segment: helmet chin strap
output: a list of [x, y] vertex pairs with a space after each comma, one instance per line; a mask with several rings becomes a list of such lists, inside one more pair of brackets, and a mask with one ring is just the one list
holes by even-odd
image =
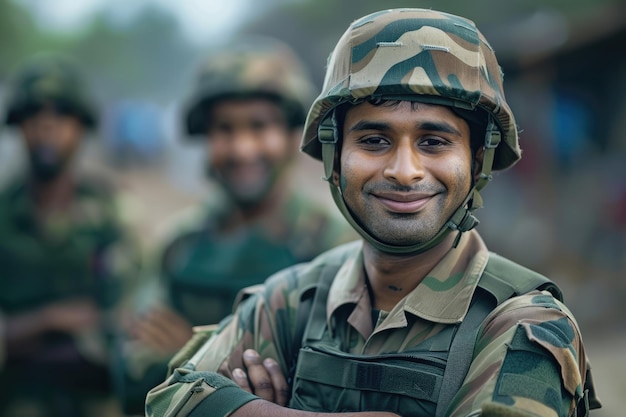
[[490, 114], [485, 135], [483, 161], [479, 178], [472, 187], [464, 201], [435, 236], [425, 242], [412, 245], [395, 245], [382, 242], [362, 227], [353, 216], [344, 199], [340, 188], [334, 184], [332, 179], [334, 167], [334, 160], [339, 136], [334, 110], [330, 116], [321, 121], [318, 130], [318, 138], [322, 145], [322, 157], [324, 168], [324, 179], [329, 183], [331, 194], [336, 205], [352, 227], [375, 248], [384, 253], [397, 254], [417, 254], [425, 252], [441, 243], [448, 234], [454, 231], [459, 232], [452, 247], [458, 246], [462, 233], [473, 229], [480, 221], [473, 215], [473, 211], [482, 207], [482, 198], [478, 192], [492, 179], [491, 173], [495, 152], [501, 138], [501, 133]]

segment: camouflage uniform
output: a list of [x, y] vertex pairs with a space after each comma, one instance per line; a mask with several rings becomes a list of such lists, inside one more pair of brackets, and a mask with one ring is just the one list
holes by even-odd
[[[77, 299], [93, 301], [100, 313], [101, 326], [76, 334], [50, 330], [41, 335], [22, 352], [3, 352], [8, 356], [0, 373], [0, 415], [43, 416], [101, 415], [118, 410], [113, 399], [110, 382], [108, 358], [111, 337], [117, 322], [116, 314], [123, 292], [127, 291], [139, 269], [139, 251], [120, 216], [119, 202], [111, 189], [101, 181], [80, 176], [73, 185], [72, 201], [66, 211], [42, 218], [35, 205], [30, 180], [20, 178], [10, 183], [0, 194], [0, 321], [6, 317], [40, 311], [53, 304]], [[78, 80], [63, 62], [47, 58], [32, 62], [24, 71], [8, 107], [6, 124], [17, 125], [45, 105], [58, 106], [57, 111], [76, 116], [87, 129], [95, 124], [95, 117], [82, 92]]]
[[[329, 266], [337, 268], [328, 297], [314, 302], [324, 304], [329, 332], [345, 353], [370, 357], [392, 352], [402, 352], [419, 347], [428, 352], [434, 363], [448, 348], [452, 331], [464, 319], [489, 255], [485, 245], [474, 230], [462, 237], [457, 248], [450, 251], [421, 284], [390, 312], [372, 311], [362, 266], [361, 245], [352, 243], [326, 253], [306, 266], [288, 269], [269, 279], [264, 290], [245, 301], [234, 316], [183, 366], [177, 369], [168, 380], [149, 394], [147, 405], [148, 415], [162, 415], [166, 410], [180, 416], [204, 410], [223, 410], [223, 416], [254, 397], [230, 391], [228, 383], [207, 372], [217, 372], [230, 377], [233, 368], [242, 367], [243, 351], [249, 348], [257, 350], [261, 356], [277, 359], [285, 375], [290, 374], [298, 330], [297, 311], [300, 302], [314, 286], [320, 271]], [[567, 308], [547, 292], [536, 291], [507, 300], [489, 315], [481, 328], [469, 372], [447, 416], [467, 416], [493, 402], [528, 411], [519, 415], [566, 415], [583, 393], [587, 365], [581, 338], [574, 320]], [[326, 390], [320, 395], [294, 389], [292, 401], [320, 401], [316, 408], [295, 406], [312, 411], [382, 410], [399, 412], [393, 404], [369, 404], [366, 399], [372, 394], [365, 390], [356, 397], [334, 395], [332, 385], [313, 384], [319, 390]], [[434, 415], [436, 396], [425, 394], [416, 398], [412, 415]], [[544, 402], [544, 395], [554, 395], [554, 402], [549, 405], [559, 410], [550, 412]], [[542, 384], [541, 380], [564, 385], [562, 391]], [[316, 382], [333, 367], [325, 364], [321, 374], [311, 378]], [[431, 373], [441, 372], [441, 366], [430, 368]]]
[[[109, 377], [107, 351], [110, 337], [115, 328], [114, 310], [123, 292], [128, 290], [132, 276], [138, 272], [138, 250], [126, 238], [110, 193], [87, 183], [78, 184], [71, 212], [42, 224], [35, 219], [33, 203], [24, 182], [16, 182], [0, 195], [0, 268], [3, 272], [0, 281], [0, 311], [5, 315], [12, 315], [41, 308], [55, 302], [78, 297], [84, 297], [94, 300], [103, 313], [102, 327], [79, 335], [51, 334], [43, 338], [41, 348], [28, 357], [20, 360], [8, 360], [0, 376], [0, 388], [4, 394], [0, 405], [7, 406], [6, 400], [25, 398], [33, 405], [38, 399], [52, 414], [57, 396], [74, 397], [67, 407], [82, 407], [81, 400], [93, 401], [93, 394], [102, 399], [110, 397], [111, 391]], [[42, 373], [42, 368], [46, 369], [36, 391], [31, 388], [32, 380], [17, 377], [33, 372]], [[87, 380], [78, 376], [90, 374]]]
[[[470, 20], [440, 12], [415, 8], [380, 11], [355, 21], [341, 38], [330, 58], [323, 90], [309, 112], [301, 149], [324, 163], [325, 177], [331, 180], [340, 143], [337, 110], [346, 105], [379, 100], [415, 101], [447, 106], [468, 122], [473, 142], [478, 140], [484, 153], [481, 174], [463, 203], [431, 241], [404, 246], [387, 244], [374, 237], [354, 219], [341, 194], [340, 185], [329, 180], [331, 194], [343, 214], [369, 245], [381, 252], [399, 255], [425, 253], [451, 233], [458, 233], [453, 246], [421, 282], [390, 311], [373, 311], [364, 270], [363, 246], [353, 243], [325, 253], [310, 263], [284, 270], [267, 280], [264, 287], [242, 302], [236, 312], [202, 345], [202, 333], [171, 363], [177, 367], [167, 380], [149, 393], [146, 406], [148, 416], [228, 415], [256, 397], [231, 382], [233, 368], [243, 368], [243, 350], [256, 349], [262, 358], [275, 358], [292, 388], [290, 407], [314, 412], [389, 411], [401, 415], [463, 417], [479, 417], [584, 416], [589, 408], [599, 407], [578, 325], [551, 282], [542, 276], [542, 285], [525, 286], [539, 275], [489, 252], [474, 228], [478, 222], [472, 212], [482, 204], [479, 192], [491, 178], [491, 169], [502, 170], [511, 166], [521, 157], [514, 117], [504, 98], [501, 72], [492, 49]], [[330, 288], [321, 292], [327, 279], [331, 280]], [[458, 386], [446, 384], [450, 379], [460, 382]], [[464, 331], [475, 322], [473, 333]], [[483, 303], [484, 293], [493, 303]]]

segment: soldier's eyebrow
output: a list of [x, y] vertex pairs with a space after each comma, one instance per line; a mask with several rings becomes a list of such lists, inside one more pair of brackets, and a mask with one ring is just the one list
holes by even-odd
[[462, 136], [462, 133], [451, 125], [444, 122], [440, 122], [429, 121], [417, 123], [416, 128], [429, 131], [447, 133], [459, 136]]
[[364, 120], [360, 120], [348, 129], [348, 133], [356, 131], [374, 130], [383, 131], [387, 131], [392, 129], [388, 123]]
[[[462, 136], [462, 133], [451, 125], [445, 122], [425, 121], [416, 123], [416, 129], [434, 132], [439, 132], [452, 134], [458, 136]], [[359, 131], [373, 130], [378, 131], [390, 131], [391, 127], [388, 123], [375, 121], [360, 120], [348, 129], [348, 133]]]

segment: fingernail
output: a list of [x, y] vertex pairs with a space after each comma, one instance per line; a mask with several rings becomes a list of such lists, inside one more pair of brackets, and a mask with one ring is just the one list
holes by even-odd
[[244, 357], [248, 359], [253, 359], [258, 358], [258, 354], [256, 351], [252, 350], [246, 350], [244, 353]]
[[238, 368], [235, 368], [232, 372], [233, 377], [238, 378], [245, 378], [245, 374], [242, 369]]
[[265, 367], [272, 368], [276, 366], [278, 366], [277, 365], [276, 361], [270, 358], [268, 358], [263, 361]]

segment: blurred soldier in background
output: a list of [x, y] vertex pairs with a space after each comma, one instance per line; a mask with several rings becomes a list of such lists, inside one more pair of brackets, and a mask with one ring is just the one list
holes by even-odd
[[28, 156], [27, 170], [3, 190], [0, 196], [0, 327], [4, 329], [0, 342], [5, 353], [5, 362], [0, 374], [0, 416], [91, 416], [120, 414], [120, 408], [113, 396], [108, 356], [116, 309], [122, 293], [138, 270], [139, 255], [121, 222], [112, 189], [100, 179], [89, 179], [72, 167], [85, 135], [96, 126], [96, 114], [73, 62], [65, 57], [50, 55], [38, 55], [28, 62], [17, 75], [6, 109], [5, 123], [19, 132]]
[[[216, 324], [230, 312], [239, 289], [258, 283], [281, 268], [311, 259], [324, 250], [357, 237], [344, 220], [307, 196], [307, 190], [292, 191], [289, 185], [289, 167], [297, 153], [307, 108], [312, 98], [313, 87], [303, 66], [287, 46], [273, 39], [256, 37], [229, 44], [227, 49], [212, 57], [201, 68], [185, 111], [185, 127], [189, 136], [206, 142], [206, 165], [208, 177], [220, 185], [203, 206], [177, 219], [158, 259], [158, 266], [170, 308], [162, 306], [151, 308], [133, 323], [131, 330], [132, 343], [126, 356], [127, 373], [134, 374], [135, 383], [127, 379], [124, 391], [129, 411], [142, 413], [146, 392], [164, 378], [168, 359], [192, 336], [192, 325]], [[156, 352], [161, 358], [160, 366], [132, 371], [130, 367], [141, 368], [141, 350]], [[136, 383], [142, 374], [144, 383], [140, 389]]]

